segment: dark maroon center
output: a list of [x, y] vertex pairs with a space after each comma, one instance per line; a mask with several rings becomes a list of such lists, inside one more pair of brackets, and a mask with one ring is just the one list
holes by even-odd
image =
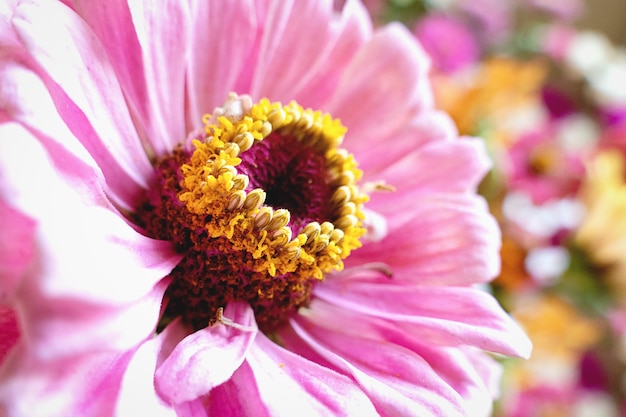
[[290, 225], [295, 235], [307, 224], [314, 221], [321, 222], [330, 220], [330, 213], [328, 202], [331, 196], [331, 189], [328, 185], [325, 156], [319, 154], [309, 146], [305, 145], [289, 136], [273, 133], [239, 156], [243, 160], [237, 168], [239, 172], [248, 176], [250, 181], [250, 189], [261, 188], [266, 192], [266, 199], [265, 204], [276, 209], [282, 208], [289, 210], [291, 217]]

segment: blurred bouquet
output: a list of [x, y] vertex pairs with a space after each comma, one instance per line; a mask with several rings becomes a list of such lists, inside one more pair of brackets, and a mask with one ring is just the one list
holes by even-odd
[[431, 74], [439, 107], [452, 115], [461, 134], [483, 137], [490, 151], [495, 167], [481, 187], [503, 231], [501, 275], [490, 285], [499, 302], [519, 320], [533, 341], [535, 351], [529, 361], [507, 359], [500, 400], [493, 415], [510, 417], [553, 416], [626, 416], [626, 169], [626, 49], [612, 43], [604, 33], [577, 28], [577, 21], [585, 12], [583, 0], [397, 0], [368, 3], [380, 22], [399, 19], [410, 28], [432, 58]]

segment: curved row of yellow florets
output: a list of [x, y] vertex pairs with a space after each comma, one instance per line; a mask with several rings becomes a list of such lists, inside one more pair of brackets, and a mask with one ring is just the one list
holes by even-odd
[[[223, 249], [242, 251], [252, 255], [248, 267], [259, 272], [266, 271], [272, 276], [295, 272], [322, 279], [324, 273], [343, 268], [343, 259], [360, 246], [359, 238], [364, 234], [362, 205], [368, 199], [355, 185], [362, 175], [352, 155], [339, 148], [346, 130], [340, 122], [321, 112], [305, 109], [293, 102], [285, 106], [264, 99], [251, 107], [247, 114], [236, 117], [217, 116], [217, 122], [208, 114], [205, 119], [207, 140], [194, 142], [195, 149], [188, 164], [182, 166], [183, 182], [179, 198], [212, 238], [224, 237], [224, 243], [231, 246]], [[329, 185], [333, 191], [330, 203], [332, 215], [331, 221], [309, 223], [295, 236], [289, 225], [290, 213], [284, 209], [275, 209], [265, 205], [265, 192], [260, 189], [247, 190], [249, 181], [246, 175], [239, 174], [236, 167], [241, 163], [240, 155], [273, 132], [288, 135], [310, 147], [320, 154], [325, 156]]]

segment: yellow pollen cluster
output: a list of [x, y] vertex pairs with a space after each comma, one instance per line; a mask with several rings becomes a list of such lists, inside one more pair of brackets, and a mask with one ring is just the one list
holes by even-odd
[[[292, 273], [321, 280], [326, 272], [343, 269], [343, 261], [352, 251], [360, 246], [359, 238], [364, 234], [362, 205], [369, 198], [355, 185], [362, 175], [352, 155], [340, 148], [346, 129], [340, 122], [321, 112], [303, 108], [294, 102], [284, 105], [263, 99], [240, 117], [217, 117], [205, 116], [206, 141], [193, 141], [195, 149], [188, 163], [181, 167], [183, 179], [178, 197], [192, 215], [194, 226], [205, 229], [218, 245], [230, 245], [223, 252], [239, 251], [251, 255], [242, 257], [248, 269], [274, 277]], [[289, 211], [281, 208], [275, 209], [265, 204], [266, 192], [259, 188], [249, 190], [250, 178], [238, 172], [237, 167], [241, 162], [240, 155], [273, 133], [292, 138], [309, 147], [324, 157], [327, 182], [332, 194], [328, 203], [332, 215], [328, 221], [307, 223], [301, 230], [291, 230]]]

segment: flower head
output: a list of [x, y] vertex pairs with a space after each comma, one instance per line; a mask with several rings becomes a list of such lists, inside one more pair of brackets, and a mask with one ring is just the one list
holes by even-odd
[[529, 341], [490, 295], [475, 286], [493, 278], [498, 270], [499, 231], [475, 188], [489, 166], [482, 145], [471, 138], [459, 140], [450, 120], [433, 109], [426, 56], [407, 31], [395, 24], [374, 31], [360, 2], [350, 1], [337, 13], [331, 1], [75, 1], [71, 7], [61, 2], [31, 0], [0, 7], [0, 209], [10, 214], [11, 232], [25, 240], [0, 242], [18, 257], [0, 257], [2, 331], [15, 330], [0, 369], [0, 404], [10, 416], [82, 415], [234, 415], [462, 415], [488, 409], [497, 389], [498, 366], [484, 350], [510, 355], [529, 355]]

